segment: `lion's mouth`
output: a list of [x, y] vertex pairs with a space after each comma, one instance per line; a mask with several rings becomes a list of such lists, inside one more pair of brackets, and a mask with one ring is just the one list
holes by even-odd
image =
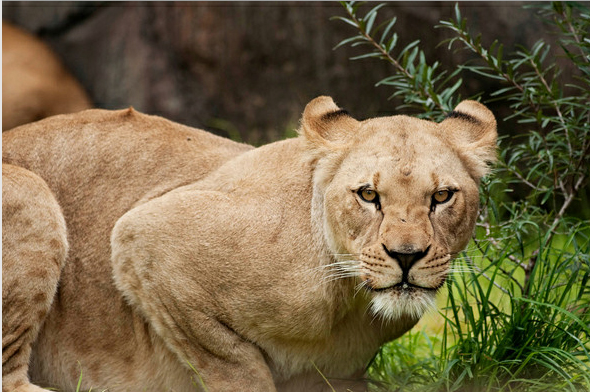
[[443, 285], [444, 281], [439, 285], [435, 287], [426, 287], [410, 283], [406, 281], [403, 281], [396, 284], [386, 287], [381, 288], [377, 288], [369, 287], [370, 290], [376, 292], [385, 292], [394, 291], [402, 293], [411, 293], [417, 291], [435, 292], [439, 290]]

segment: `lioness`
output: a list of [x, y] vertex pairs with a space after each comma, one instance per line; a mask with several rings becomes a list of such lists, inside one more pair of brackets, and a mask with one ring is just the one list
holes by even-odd
[[298, 137], [254, 148], [129, 109], [120, 111], [90, 110], [76, 114], [57, 116], [4, 133], [3, 175], [26, 178], [45, 193], [35, 198], [27, 194], [28, 182], [3, 184], [3, 390], [38, 391], [31, 383], [73, 391], [80, 376], [83, 390], [136, 391], [285, 391], [364, 390], [363, 370], [380, 345], [407, 332], [431, 306], [449, 271], [451, 259], [468, 243], [478, 211], [478, 183], [495, 157], [496, 126], [493, 114], [481, 104], [465, 100], [440, 124], [401, 115], [356, 121], [327, 97], [316, 98], [305, 107]]
[[31, 34], [20, 28], [3, 21], [2, 26], [2, 131], [7, 130], [11, 128], [57, 114], [77, 112], [91, 107], [90, 100], [80, 84], [65, 68], [59, 59], [47, 45]]

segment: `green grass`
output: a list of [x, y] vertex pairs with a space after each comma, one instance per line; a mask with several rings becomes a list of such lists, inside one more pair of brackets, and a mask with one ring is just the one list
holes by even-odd
[[[585, 225], [574, 230], [570, 235], [555, 237], [539, 258], [529, 281], [534, 294], [526, 296], [519, 292], [521, 286], [511, 283], [513, 279], [524, 282], [525, 277], [522, 271], [507, 278], [505, 265], [514, 262], [508, 259], [487, 265], [485, 256], [474, 246], [455, 262], [462, 267], [449, 281], [446, 303], [441, 310], [438, 322], [443, 324], [442, 330], [425, 323], [399, 339], [382, 347], [369, 369], [369, 376], [375, 380], [374, 389], [380, 391], [590, 391], [590, 307], [588, 282], [590, 271], [588, 260], [590, 253], [587, 231], [589, 227]], [[468, 260], [477, 260], [475, 269]], [[438, 319], [431, 316], [426, 318], [431, 322]]]

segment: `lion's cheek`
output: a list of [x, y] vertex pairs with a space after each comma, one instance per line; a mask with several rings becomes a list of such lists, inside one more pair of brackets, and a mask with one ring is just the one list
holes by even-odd
[[357, 253], [363, 244], [367, 242], [367, 238], [371, 232], [375, 232], [373, 221], [375, 220], [373, 214], [369, 211], [360, 208], [356, 200], [351, 198], [346, 200], [334, 200], [328, 203], [326, 208], [328, 223], [331, 228], [332, 234], [336, 243], [345, 249], [350, 253]]
[[467, 196], [460, 199], [450, 207], [442, 212], [434, 224], [436, 234], [440, 242], [444, 242], [450, 254], [455, 254], [461, 252], [467, 245], [473, 233], [474, 228], [477, 215], [477, 208], [468, 208], [472, 203], [472, 197]]

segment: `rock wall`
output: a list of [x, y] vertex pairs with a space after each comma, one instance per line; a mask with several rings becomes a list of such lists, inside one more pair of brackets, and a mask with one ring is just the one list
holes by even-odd
[[[354, 34], [353, 28], [330, 17], [344, 14], [344, 9], [336, 2], [23, 2], [2, 2], [3, 18], [27, 29], [48, 42], [86, 89], [97, 107], [116, 109], [130, 106], [147, 113], [160, 115], [188, 125], [204, 128], [220, 134], [253, 143], [263, 143], [283, 137], [295, 128], [304, 105], [316, 95], [328, 94], [358, 118], [395, 113], [396, 103], [387, 99], [393, 91], [386, 87], [375, 88], [374, 84], [390, 74], [389, 64], [374, 60], [349, 61], [350, 57], [361, 52], [356, 48], [345, 47], [333, 50], [338, 42]], [[382, 19], [396, 15], [401, 44], [421, 39], [431, 62], [437, 60], [454, 67], [466, 58], [467, 52], [451, 53], [444, 47], [435, 47], [448, 33], [434, 27], [439, 20], [448, 20], [454, 16], [454, 2], [394, 2], [387, 5], [379, 14]], [[533, 10], [523, 9], [519, 2], [476, 2], [460, 4], [474, 31], [481, 31], [485, 39], [497, 39], [509, 45], [533, 42], [541, 25]], [[486, 88], [486, 84], [471, 74], [463, 94], [469, 95]]]

